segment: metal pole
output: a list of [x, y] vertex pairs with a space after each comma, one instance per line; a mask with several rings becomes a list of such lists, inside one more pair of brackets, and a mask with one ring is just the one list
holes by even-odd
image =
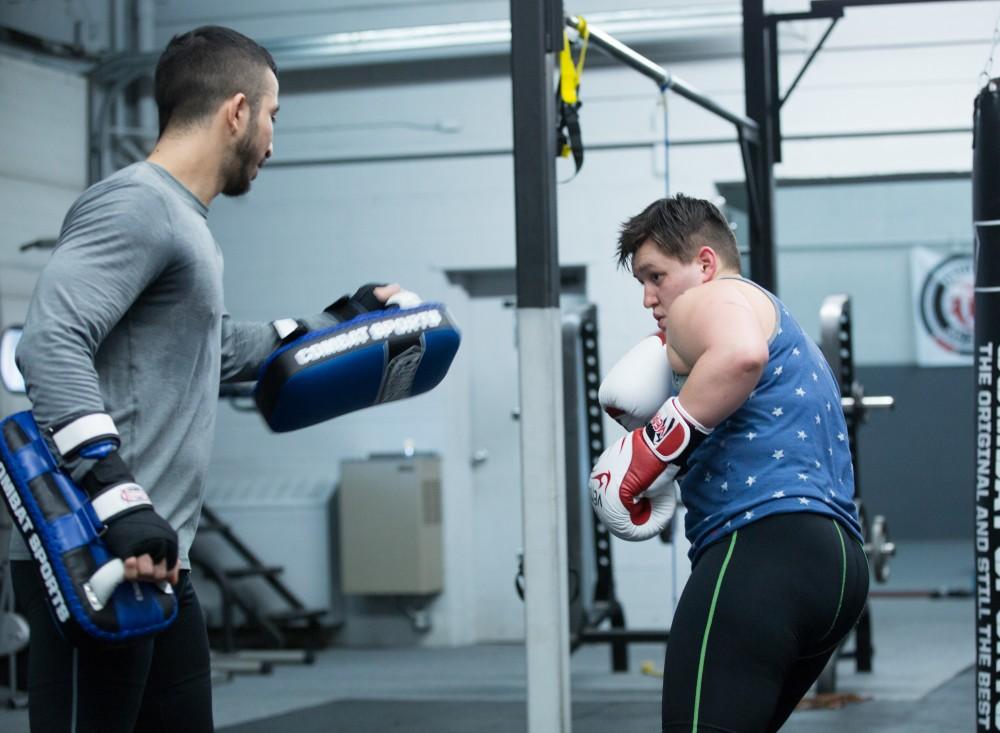
[[553, 51], [561, 47], [563, 29], [561, 0], [538, 2], [511, 0], [511, 46], [517, 270], [517, 312], [520, 392], [527, 687], [528, 733], [569, 733], [570, 729], [569, 624], [561, 331], [557, 235], [555, 158], [556, 129]]
[[760, 125], [758, 141], [748, 143], [750, 164], [748, 168], [748, 200], [757, 203], [749, 207], [750, 278], [772, 292], [777, 292], [773, 212], [774, 190], [774, 147], [771, 130], [771, 122], [777, 91], [772, 88], [770, 66], [772, 62], [769, 46], [776, 41], [776, 30], [766, 22], [762, 0], [743, 0], [743, 41], [746, 114]]
[[[758, 123], [748, 117], [734, 113], [724, 108], [690, 85], [598, 28], [588, 24], [588, 29], [590, 42], [620, 61], [655, 81], [661, 90], [669, 89], [706, 110], [726, 120], [743, 129], [748, 140], [756, 141], [758, 134]], [[579, 19], [571, 16], [566, 19], [566, 24], [575, 29], [579, 28]]]

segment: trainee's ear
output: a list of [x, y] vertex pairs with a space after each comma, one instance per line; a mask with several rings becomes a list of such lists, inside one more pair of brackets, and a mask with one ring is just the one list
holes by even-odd
[[711, 280], [717, 273], [720, 265], [718, 254], [710, 247], [706, 245], [701, 247], [696, 256], [696, 261], [700, 266], [705, 281]]

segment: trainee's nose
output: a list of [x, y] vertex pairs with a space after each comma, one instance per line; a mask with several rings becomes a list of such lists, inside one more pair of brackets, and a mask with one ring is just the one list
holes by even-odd
[[654, 288], [648, 286], [644, 286], [643, 291], [643, 307], [648, 308], [652, 308], [658, 303], [657, 295]]

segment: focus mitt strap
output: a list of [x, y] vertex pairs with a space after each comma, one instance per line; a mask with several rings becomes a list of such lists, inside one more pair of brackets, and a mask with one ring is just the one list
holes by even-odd
[[382, 310], [385, 305], [375, 297], [374, 290], [379, 287], [383, 287], [386, 283], [368, 283], [357, 289], [353, 295], [349, 296], [345, 294], [324, 310], [341, 322], [348, 321], [365, 313]]

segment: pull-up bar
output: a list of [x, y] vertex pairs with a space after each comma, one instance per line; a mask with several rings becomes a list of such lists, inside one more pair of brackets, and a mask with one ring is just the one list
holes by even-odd
[[[588, 24], [589, 41], [620, 61], [655, 81], [661, 90], [670, 90], [712, 113], [732, 123], [741, 129], [745, 139], [752, 142], [759, 142], [759, 126], [755, 121], [745, 116], [730, 112], [682, 80], [598, 28]], [[580, 21], [576, 16], [567, 16], [565, 24], [579, 31]]]

